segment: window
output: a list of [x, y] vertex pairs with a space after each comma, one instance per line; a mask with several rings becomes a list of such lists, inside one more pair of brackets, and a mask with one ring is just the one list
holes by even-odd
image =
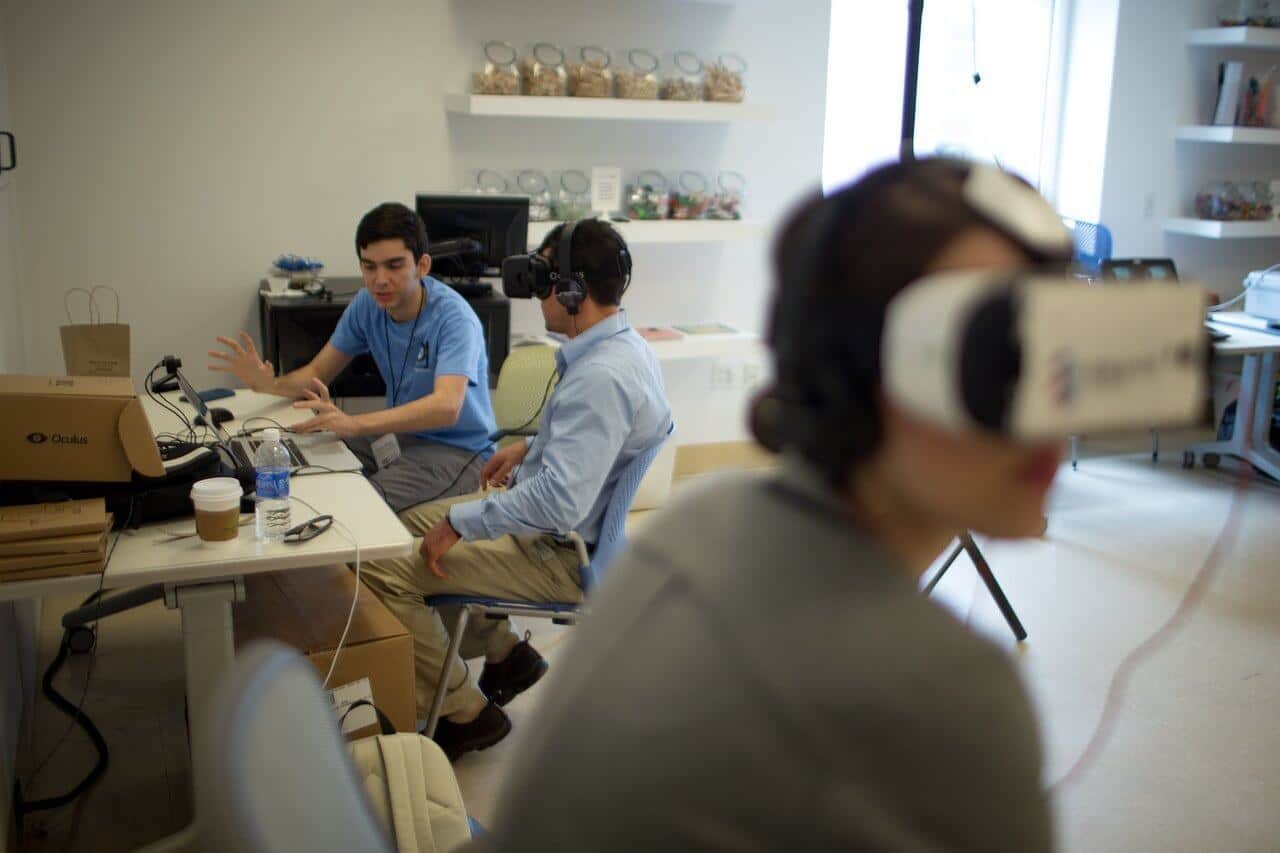
[[[915, 137], [915, 152], [949, 154], [996, 162], [1040, 187], [1052, 132], [1046, 125], [1055, 111], [1055, 5], [1067, 0], [927, 0], [923, 19]], [[827, 190], [845, 184], [875, 166], [898, 157], [907, 30], [907, 3], [865, 3], [854, 0], [834, 0], [832, 10], [823, 183]]]

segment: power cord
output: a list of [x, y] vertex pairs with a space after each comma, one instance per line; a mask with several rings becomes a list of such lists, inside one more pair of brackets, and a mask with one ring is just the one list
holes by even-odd
[[[61, 795], [33, 801], [24, 801], [19, 791], [14, 793], [19, 817], [31, 812], [55, 809], [73, 801], [95, 784], [106, 771], [109, 761], [109, 752], [105, 739], [83, 709], [95, 669], [97, 654], [100, 643], [96, 641], [91, 650], [85, 681], [77, 704], [73, 705], [53, 686], [53, 680], [61, 669], [70, 653], [71, 628], [64, 631], [57, 654], [46, 670], [42, 679], [42, 690], [47, 699], [59, 710], [70, 717], [70, 722], [55, 745], [33, 771], [26, 787], [33, 790], [42, 772], [65, 744], [75, 726], [79, 725], [89, 737], [98, 755], [95, 765], [83, 779], [69, 791]], [[113, 540], [106, 554], [97, 591], [84, 600], [81, 606], [87, 606], [102, 597], [108, 568], [115, 549], [132, 520], [135, 508], [132, 499], [125, 521]]]
[[1167, 620], [1144, 641], [1127, 654], [1115, 671], [1109, 685], [1102, 712], [1092, 735], [1076, 761], [1061, 778], [1050, 786], [1050, 792], [1055, 793], [1073, 784], [1096, 759], [1112, 736], [1131, 679], [1143, 663], [1174, 639], [1202, 604], [1216, 575], [1222, 567], [1223, 558], [1235, 545], [1241, 523], [1243, 504], [1253, 477], [1253, 467], [1247, 462], [1241, 462], [1235, 489], [1226, 522], [1206, 557], [1203, 565], [1193, 578], [1177, 607]]
[[[354, 547], [355, 555], [355, 590], [346, 623], [334, 652], [330, 667], [322, 683], [322, 689], [328, 689], [329, 684], [337, 665], [339, 657], [347, 639], [351, 627], [358, 602], [360, 590], [361, 565], [360, 546], [357, 539], [347, 526], [337, 519], [333, 517], [333, 523]], [[323, 515], [320, 511], [308, 502], [291, 494], [290, 499], [299, 503], [310, 510], [318, 516]]]

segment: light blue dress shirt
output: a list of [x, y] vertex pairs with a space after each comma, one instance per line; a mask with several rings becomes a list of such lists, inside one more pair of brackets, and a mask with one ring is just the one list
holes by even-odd
[[658, 361], [648, 344], [630, 327], [624, 311], [619, 311], [563, 345], [555, 357], [561, 379], [548, 400], [538, 434], [534, 437], [510, 487], [478, 501], [453, 506], [448, 514], [451, 525], [464, 540], [495, 539], [508, 534], [566, 534], [575, 530], [590, 544], [598, 540], [607, 504], [619, 475], [630, 461], [665, 438], [672, 422]]

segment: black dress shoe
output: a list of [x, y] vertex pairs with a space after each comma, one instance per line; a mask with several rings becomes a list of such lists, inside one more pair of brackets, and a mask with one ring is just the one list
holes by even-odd
[[526, 639], [516, 644], [505, 660], [499, 663], [486, 663], [478, 682], [479, 689], [496, 705], [505, 706], [519, 694], [530, 688], [545, 675], [549, 667], [548, 663], [529, 643], [527, 634]]
[[439, 719], [433, 739], [441, 748], [451, 762], [467, 752], [486, 749], [501, 741], [512, 729], [511, 721], [503, 711], [490, 701], [473, 721], [466, 723], [456, 723], [446, 718]]

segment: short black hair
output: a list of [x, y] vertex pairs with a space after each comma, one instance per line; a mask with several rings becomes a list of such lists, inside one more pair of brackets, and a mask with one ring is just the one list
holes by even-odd
[[[578, 221], [573, 233], [571, 246], [572, 272], [582, 273], [588, 294], [596, 303], [605, 306], [615, 306], [620, 304], [627, 280], [622, 254], [627, 247], [619, 233], [607, 222], [595, 218]], [[562, 222], [548, 232], [539, 247], [539, 254], [551, 250], [550, 259], [559, 262], [555, 254], [566, 224]]]
[[396, 202], [387, 202], [379, 205], [364, 215], [357, 228], [355, 239], [358, 257], [361, 250], [378, 241], [400, 238], [417, 262], [428, 251], [429, 243], [425, 225], [417, 213], [406, 206]]

